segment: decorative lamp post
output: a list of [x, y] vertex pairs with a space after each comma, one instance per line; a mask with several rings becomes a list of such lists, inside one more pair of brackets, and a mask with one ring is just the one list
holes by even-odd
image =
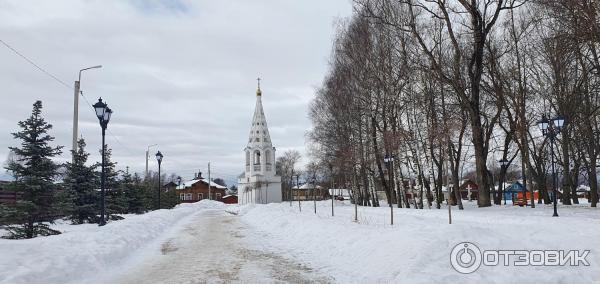
[[[501, 177], [501, 183], [498, 188], [498, 190], [502, 196], [500, 197], [504, 199], [504, 205], [506, 205], [505, 183], [506, 168], [508, 167], [509, 163], [509, 161], [503, 158], [503, 159], [499, 161], [501, 168], [501, 173], [504, 169], [504, 173]], [[502, 189], [500, 192], [500, 188], [502, 187]]]
[[101, 166], [102, 170], [101, 177], [101, 214], [100, 219], [99, 226], [102, 226], [106, 224], [105, 213], [105, 181], [106, 177], [105, 168], [105, 152], [106, 148], [105, 141], [105, 132], [108, 124], [110, 120], [112, 114], [112, 110], [99, 98], [98, 102], [93, 105], [101, 127], [102, 129], [102, 151]]
[[551, 119], [547, 119], [546, 115], [543, 115], [541, 120], [537, 123], [542, 132], [544, 136], [550, 139], [551, 151], [552, 174], [553, 184], [553, 198], [554, 210], [553, 217], [558, 217], [557, 210], [557, 177], [555, 167], [555, 155], [554, 151], [556, 136], [561, 133], [565, 123], [565, 118], [559, 115]]
[[[181, 190], [182, 188], [181, 189], [182, 180], [181, 176], [178, 176], [177, 181], [178, 181], [178, 185], [177, 189]], [[179, 203], [180, 198], [177, 195], [177, 191], [175, 191], [175, 197], [176, 203]]]
[[158, 164], [158, 204], [158, 208], [156, 209], [160, 209], [161, 207], [161, 184], [161, 163], [163, 158], [163, 154], [159, 151], [155, 154]]
[[[393, 180], [393, 170], [394, 156], [391, 156], [387, 153], [384, 159], [384, 162], [388, 168], [388, 179], [390, 183], [390, 188], [394, 181]], [[394, 198], [390, 196], [390, 205], [389, 203], [390, 209], [391, 225], [393, 225], [393, 209], [392, 198]]]

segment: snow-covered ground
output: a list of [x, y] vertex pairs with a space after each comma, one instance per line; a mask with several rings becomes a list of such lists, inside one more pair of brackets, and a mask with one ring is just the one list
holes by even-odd
[[113, 270], [110, 277], [97, 281], [97, 283], [123, 284], [128, 283], [160, 284], [165, 283], [331, 283], [330, 278], [316, 270], [301, 263], [292, 260], [283, 256], [279, 253], [274, 253], [260, 248], [260, 237], [237, 217], [222, 210], [204, 210], [195, 216], [192, 221], [187, 224], [170, 237], [163, 240], [160, 248], [149, 247], [147, 252], [125, 263], [121, 270]]
[[88, 283], [102, 275], [106, 275], [117, 269], [132, 257], [139, 257], [144, 254], [143, 249], [156, 246], [160, 240], [182, 227], [201, 211], [205, 209], [226, 207], [223, 203], [206, 201], [190, 204], [182, 204], [171, 210], [160, 210], [141, 215], [127, 215], [126, 219], [109, 223], [102, 227], [92, 224], [76, 225], [68, 225], [64, 222], [59, 222], [52, 227], [63, 232], [59, 235], [23, 240], [14, 240], [0, 239], [0, 283]]
[[[260, 241], [269, 245], [268, 249], [286, 253], [292, 258], [311, 266], [319, 268], [340, 283], [533, 283], [600, 283], [600, 210], [587, 205], [559, 207], [560, 218], [552, 218], [552, 205], [541, 205], [534, 209], [508, 205], [485, 208], [476, 208], [476, 202], [466, 202], [464, 211], [452, 210], [453, 224], [449, 226], [447, 208], [418, 210], [394, 208], [394, 226], [390, 226], [390, 209], [383, 207], [378, 208], [358, 207], [358, 222], [354, 222], [354, 207], [348, 202], [335, 202], [335, 216], [331, 217], [330, 201], [317, 202], [317, 215], [313, 214], [313, 202], [302, 202], [302, 212], [299, 211], [297, 202], [265, 205], [238, 208], [244, 221], [264, 234]], [[465, 241], [474, 243], [482, 250], [502, 249], [507, 250], [559, 249], [574, 250], [591, 250], [587, 259], [591, 266], [569, 267], [511, 266], [481, 267], [471, 275], [459, 274], [450, 265], [450, 253], [454, 246]]]
[[[477, 209], [475, 202], [465, 202], [465, 211], [452, 210], [453, 224], [449, 226], [447, 208], [418, 210], [394, 208], [394, 226], [389, 225], [389, 208], [358, 207], [358, 222], [354, 222], [354, 206], [347, 201], [335, 201], [335, 217], [331, 216], [330, 201], [318, 202], [316, 215], [311, 201], [302, 202], [302, 213], [298, 209], [298, 203], [240, 206], [204, 201], [198, 203], [181, 205], [172, 210], [161, 210], [142, 215], [132, 215], [123, 220], [110, 223], [106, 226], [57, 224], [64, 234], [27, 240], [0, 240], [0, 283], [126, 283], [267, 282], [401, 283], [429, 283], [436, 282], [473, 283], [600, 283], [600, 252], [598, 248], [600, 233], [600, 210], [587, 205], [559, 207], [560, 218], [552, 218], [552, 205], [541, 205], [534, 209], [508, 205]], [[466, 241], [474, 243], [482, 250], [500, 249], [519, 250], [547, 249], [590, 250], [588, 257], [589, 266], [571, 267], [509, 266], [482, 267], [468, 275], [457, 273], [450, 265], [450, 252], [456, 244]]]

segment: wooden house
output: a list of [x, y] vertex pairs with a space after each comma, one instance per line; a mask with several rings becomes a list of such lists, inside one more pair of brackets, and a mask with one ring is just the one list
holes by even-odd
[[312, 199], [320, 200], [329, 199], [330, 197], [328, 190], [318, 185], [315, 185], [311, 183], [306, 183], [301, 185], [299, 190], [297, 186], [292, 187], [293, 191], [292, 193], [295, 200], [314, 200]]
[[238, 203], [238, 199], [237, 195], [226, 195], [222, 197], [222, 202], [226, 204], [236, 204]]
[[210, 191], [209, 188], [209, 184], [208, 180], [202, 177], [200, 172], [195, 178], [189, 181], [184, 182], [180, 185], [176, 187], [176, 192], [179, 196], [181, 203], [191, 203], [199, 201], [204, 199], [208, 199], [217, 201], [221, 201], [226, 194], [227, 187], [215, 183], [211, 181], [210, 184]]

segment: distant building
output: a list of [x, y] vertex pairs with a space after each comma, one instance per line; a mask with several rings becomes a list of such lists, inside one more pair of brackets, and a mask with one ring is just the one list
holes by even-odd
[[351, 196], [351, 192], [349, 189], [345, 189], [341, 188], [339, 189], [335, 188], [337, 189], [328, 189], [328, 193], [331, 198], [332, 195], [335, 199], [340, 200], [350, 200]]
[[172, 181], [168, 183], [163, 185], [162, 187], [164, 192], [169, 192], [173, 190], [175, 190], [178, 185], [174, 182]]
[[467, 179], [462, 181], [462, 183], [459, 187], [460, 192], [462, 200], [477, 200], [478, 198], [478, 184], [473, 181], [469, 179]]
[[237, 204], [238, 202], [238, 197], [235, 195], [227, 195], [222, 198], [222, 202], [226, 204]]
[[13, 204], [17, 202], [21, 198], [22, 194], [22, 192], [12, 191], [14, 190], [9, 190], [8, 188], [11, 183], [12, 182], [6, 181], [0, 181], [0, 204]]
[[275, 170], [276, 150], [272, 145], [265, 115], [263, 110], [261, 98], [262, 94], [259, 83], [256, 95], [256, 103], [247, 145], [244, 150], [245, 154], [245, 172], [238, 177], [238, 202], [241, 204], [252, 204], [257, 203], [261, 204], [282, 202], [281, 177], [277, 175]]
[[191, 203], [199, 201], [204, 199], [208, 199], [218, 201], [222, 201], [222, 198], [226, 195], [225, 192], [227, 188], [211, 181], [210, 184], [210, 191], [209, 188], [209, 183], [206, 179], [202, 177], [202, 173], [198, 173], [195, 178], [189, 181], [182, 182], [182, 184], [176, 187], [176, 191], [182, 203]]
[[315, 185], [311, 183], [306, 183], [301, 185], [299, 190], [297, 186], [292, 187], [293, 191], [292, 193], [293, 197], [293, 200], [312, 200], [314, 199], [319, 200], [328, 199], [330, 196], [328, 190], [318, 185]]
[[8, 188], [8, 187], [11, 183], [10, 181], [6, 181], [0, 180], [0, 190], [4, 190]]
[[590, 186], [588, 186], [581, 184], [583, 185], [579, 185], [576, 190], [576, 193], [579, 198], [590, 198], [590, 193], [591, 189]]

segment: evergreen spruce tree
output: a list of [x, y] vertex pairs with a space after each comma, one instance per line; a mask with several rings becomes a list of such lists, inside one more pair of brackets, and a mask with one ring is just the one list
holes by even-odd
[[21, 147], [8, 147], [16, 155], [16, 159], [8, 162], [6, 168], [15, 177], [14, 188], [22, 193], [22, 198], [12, 207], [14, 220], [17, 224], [8, 225], [9, 238], [32, 238], [40, 235], [45, 236], [49, 235], [60, 234], [59, 230], [52, 230], [46, 222], [52, 222], [54, 217], [53, 207], [55, 186], [54, 179], [57, 175], [59, 166], [50, 159], [61, 154], [61, 147], [52, 147], [48, 144], [55, 139], [47, 133], [53, 126], [47, 123], [41, 115], [42, 109], [42, 101], [36, 101], [33, 106], [32, 114], [27, 120], [18, 122], [21, 131], [13, 133], [14, 139], [21, 139]]
[[105, 192], [106, 204], [105, 202], [107, 218], [109, 219], [116, 220], [122, 219], [123, 218], [115, 214], [121, 214], [126, 213], [127, 205], [127, 201], [120, 185], [119, 176], [119, 171], [116, 170], [116, 162], [111, 161], [112, 150], [105, 146], [106, 147], [105, 154]]
[[150, 171], [148, 175], [146, 175], [140, 185], [144, 196], [144, 206], [146, 211], [151, 210], [155, 210], [157, 205], [156, 189], [156, 185], [158, 182], [158, 176], [155, 172]]
[[133, 182], [136, 193], [139, 198], [139, 202], [141, 203], [141, 208], [135, 207], [132, 206], [132, 213], [143, 213], [147, 211], [153, 209], [148, 205], [152, 203], [152, 198], [148, 194], [144, 180], [136, 173], [134, 173], [133, 178]]
[[120, 184], [121, 190], [127, 202], [126, 213], [130, 213], [139, 214], [145, 212], [144, 205], [144, 198], [142, 190], [140, 186], [136, 185], [136, 178], [139, 185], [139, 178], [136, 174], [132, 176], [129, 172], [129, 168], [128, 166], [123, 174]]
[[179, 198], [178, 194], [177, 196], [176, 190], [170, 190], [168, 191], [161, 191], [161, 208], [164, 209], [171, 209], [173, 208], [180, 203]]
[[86, 142], [81, 138], [78, 143], [77, 151], [71, 150], [73, 157], [73, 162], [66, 163], [66, 175], [64, 179], [64, 183], [67, 190], [67, 196], [70, 203], [69, 218], [73, 224], [81, 224], [86, 222], [91, 223], [95, 223], [99, 222], [98, 215], [99, 209], [98, 205], [99, 197], [99, 193], [95, 190], [99, 187], [98, 180], [98, 175], [96, 172], [97, 165], [88, 166], [86, 165], [89, 153], [85, 152]]

